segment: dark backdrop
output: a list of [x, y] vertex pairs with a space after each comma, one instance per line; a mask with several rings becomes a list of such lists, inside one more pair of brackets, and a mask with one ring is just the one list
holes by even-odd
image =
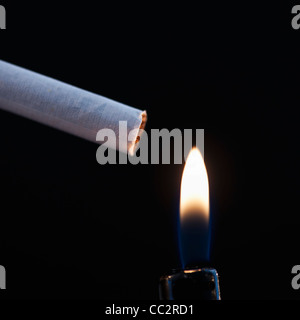
[[[275, 299], [298, 298], [300, 293], [291, 288], [291, 267], [300, 263], [298, 234], [300, 221], [298, 206], [299, 189], [297, 111], [299, 103], [299, 78], [298, 74], [300, 32], [291, 28], [291, 4], [268, 5], [244, 3], [202, 4], [196, 7], [183, 3], [166, 6], [149, 4], [104, 6], [91, 2], [62, 6], [59, 2], [14, 4], [2, 1], [7, 11], [7, 30], [0, 31], [0, 58], [10, 62], [147, 111], [149, 116], [147, 129], [205, 128], [205, 159], [209, 177], [214, 225], [211, 265], [219, 269], [222, 299]], [[158, 295], [157, 283], [160, 275], [179, 266], [176, 238], [176, 218], [183, 165], [99, 165], [96, 161], [97, 145], [8, 113], [0, 111], [0, 128], [1, 153], [0, 162], [1, 191], [0, 264], [7, 268], [7, 297], [89, 297], [107, 299], [156, 299]]]

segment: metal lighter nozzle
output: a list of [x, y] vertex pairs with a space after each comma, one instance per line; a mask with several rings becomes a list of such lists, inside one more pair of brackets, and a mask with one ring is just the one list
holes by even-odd
[[159, 296], [160, 300], [178, 300], [182, 299], [191, 300], [221, 300], [218, 274], [216, 270], [212, 268], [200, 268], [198, 269], [182, 270], [169, 275], [161, 276], [159, 283]]

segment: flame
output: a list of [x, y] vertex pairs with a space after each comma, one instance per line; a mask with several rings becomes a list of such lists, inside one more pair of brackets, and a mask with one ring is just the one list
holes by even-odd
[[181, 221], [191, 216], [197, 218], [204, 219], [208, 224], [209, 218], [209, 185], [207, 173], [204, 161], [199, 149], [193, 148], [188, 155], [182, 177], [181, 184], [180, 209], [180, 217]]

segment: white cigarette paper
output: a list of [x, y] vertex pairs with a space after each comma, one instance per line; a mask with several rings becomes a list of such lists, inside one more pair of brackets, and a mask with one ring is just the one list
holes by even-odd
[[[140, 130], [144, 128], [146, 121], [146, 112], [126, 105], [104, 97], [25, 69], [0, 60], [0, 109], [14, 113], [72, 134], [91, 141], [96, 142], [96, 135], [99, 130], [105, 128], [112, 129], [116, 135], [116, 147], [119, 151], [132, 153], [134, 145], [138, 143]], [[136, 130], [136, 137], [135, 141], [126, 143], [127, 139], [119, 139], [119, 121], [127, 121], [127, 133], [132, 130]]]

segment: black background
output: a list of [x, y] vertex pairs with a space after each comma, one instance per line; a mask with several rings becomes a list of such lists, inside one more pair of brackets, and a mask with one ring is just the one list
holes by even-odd
[[[7, 30], [0, 31], [0, 58], [7, 61], [147, 111], [149, 116], [147, 129], [205, 128], [205, 160], [209, 176], [214, 232], [211, 264], [219, 271], [222, 299], [296, 299], [300, 294], [291, 287], [291, 268], [300, 263], [299, 248], [299, 209], [298, 131], [300, 32], [291, 28], [291, 4], [216, 3], [195, 5], [181, 3], [168, 5], [113, 3], [109, 6], [91, 2], [64, 6], [58, 2], [13, 4], [1, 0], [7, 11]], [[158, 299], [158, 277], [179, 265], [176, 240], [176, 218], [183, 165], [99, 165], [96, 161], [97, 145], [8, 113], [1, 110], [0, 128], [1, 154], [0, 172], [1, 182], [0, 264], [7, 268], [7, 298], [55, 298]]]

